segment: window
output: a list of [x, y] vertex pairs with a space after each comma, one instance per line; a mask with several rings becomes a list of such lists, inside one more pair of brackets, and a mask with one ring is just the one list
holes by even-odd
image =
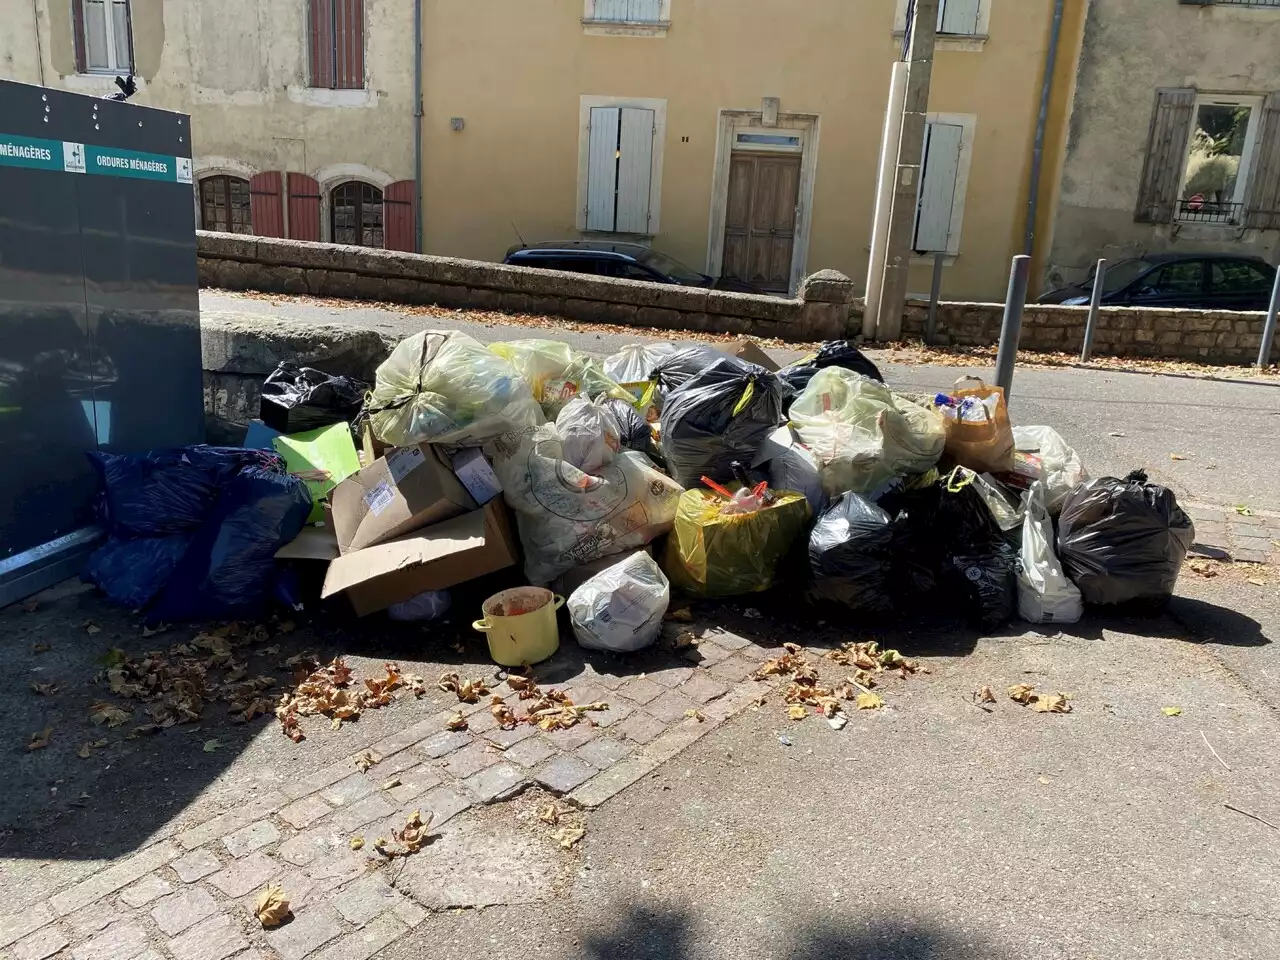
[[655, 109], [607, 106], [590, 108], [588, 130], [587, 193], [584, 228], [591, 231], [650, 234], [653, 229], [652, 204], [657, 129]]
[[233, 176], [213, 176], [201, 179], [199, 186], [201, 225], [204, 230], [245, 234], [252, 234], [251, 197], [249, 181]]
[[584, 0], [583, 24], [587, 33], [593, 35], [622, 36], [629, 35], [655, 37], [665, 36], [671, 20], [671, 0]]
[[972, 149], [974, 117], [961, 115], [931, 115], [926, 125], [925, 139], [914, 233], [913, 248], [917, 253], [943, 253], [953, 256], [958, 254], [964, 203]]
[[1198, 295], [1202, 292], [1204, 275], [1204, 262], [1196, 260], [1170, 264], [1155, 271], [1139, 282], [1135, 295], [1139, 297], [1182, 297]]
[[1256, 293], [1269, 291], [1272, 285], [1271, 279], [1258, 267], [1245, 261], [1213, 261], [1211, 265], [1211, 291], [1215, 293]]
[[315, 88], [336, 89], [361, 89], [365, 88], [364, 39], [364, 0], [309, 0], [309, 36], [310, 86]]
[[1260, 100], [1255, 97], [1214, 97], [1197, 97], [1192, 116], [1192, 123], [1176, 214], [1180, 221], [1239, 224], [1243, 216], [1244, 197], [1260, 111]]
[[[980, 45], [974, 48], [972, 41], [985, 39], [989, 30], [990, 8], [991, 0], [940, 0], [937, 27], [940, 46], [967, 49], [981, 49]], [[905, 33], [907, 15], [911, 5], [910, 0], [898, 0], [894, 29], [896, 34], [901, 35]]]
[[331, 242], [379, 248], [384, 248], [383, 218], [384, 214], [382, 191], [367, 183], [352, 181], [335, 186], [330, 195], [331, 221]]
[[77, 68], [81, 72], [132, 72], [132, 45], [129, 1], [125, 0], [72, 0]]

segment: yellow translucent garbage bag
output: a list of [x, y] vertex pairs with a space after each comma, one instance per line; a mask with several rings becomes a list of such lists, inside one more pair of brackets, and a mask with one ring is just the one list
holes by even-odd
[[489, 350], [510, 363], [529, 386], [536, 401], [540, 404], [547, 419], [554, 420], [567, 403], [579, 396], [587, 400], [620, 399], [633, 403], [637, 400], [632, 394], [606, 375], [599, 361], [557, 341], [530, 339], [490, 345]]
[[890, 390], [882, 383], [843, 368], [831, 367], [819, 371], [790, 409], [790, 420], [801, 440], [821, 461], [823, 490], [831, 498], [850, 491], [865, 495], [894, 477], [923, 473], [935, 466], [946, 448], [945, 426], [940, 415]]
[[684, 493], [677, 509], [674, 528], [668, 539], [662, 567], [674, 587], [688, 594], [701, 597], [726, 597], [766, 591], [774, 585], [776, 572], [805, 530], [811, 515], [809, 504], [803, 494], [792, 491], [776, 491], [777, 502], [754, 513], [727, 514], [723, 512], [729, 501], [711, 491], [689, 490]]
[[372, 431], [382, 442], [399, 447], [425, 442], [477, 447], [509, 431], [531, 430], [545, 421], [528, 385], [511, 364], [464, 333], [426, 330], [403, 340], [377, 370], [375, 386], [367, 403]]

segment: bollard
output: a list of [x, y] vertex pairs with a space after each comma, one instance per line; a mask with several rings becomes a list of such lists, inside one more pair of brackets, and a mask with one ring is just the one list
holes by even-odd
[[1258, 369], [1267, 369], [1270, 365], [1270, 356], [1276, 332], [1277, 322], [1277, 315], [1280, 311], [1280, 269], [1277, 269], [1276, 276], [1263, 333], [1257, 364]]
[[1082, 363], [1087, 363], [1090, 358], [1103, 291], [1107, 265], [1107, 259], [1100, 259], [1097, 263], [1093, 284], [1089, 310], [1080, 359]]
[[1004, 390], [1007, 402], [1010, 395], [1029, 278], [1030, 257], [1025, 254], [1013, 257], [996, 364], [996, 385]]
[[933, 345], [936, 331], [937, 315], [940, 298], [945, 252], [936, 252], [934, 258], [933, 273], [929, 308], [925, 331], [925, 344]]

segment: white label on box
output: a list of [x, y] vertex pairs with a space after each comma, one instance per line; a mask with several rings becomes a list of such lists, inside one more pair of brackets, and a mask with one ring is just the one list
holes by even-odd
[[389, 452], [386, 457], [389, 472], [394, 483], [398, 485], [409, 473], [424, 463], [425, 459], [422, 448], [416, 447], [402, 448]]
[[452, 461], [455, 474], [477, 503], [483, 506], [502, 492], [502, 486], [491, 466], [479, 448], [467, 448], [454, 455]]
[[364, 500], [371, 513], [376, 516], [380, 515], [395, 500], [395, 495], [389, 484], [383, 482], [365, 493]]

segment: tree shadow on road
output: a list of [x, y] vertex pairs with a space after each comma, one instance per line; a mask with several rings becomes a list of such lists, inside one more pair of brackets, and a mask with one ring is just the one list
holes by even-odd
[[[935, 925], [880, 917], [861, 920], [832, 917], [806, 925], [802, 919], [793, 919], [785, 925], [771, 924], [758, 928], [776, 942], [768, 955], [780, 955], [792, 960], [965, 960], [970, 957], [991, 960], [1000, 954], [989, 944], [984, 944], [968, 930], [962, 936]], [[588, 960], [688, 960], [709, 955], [691, 913], [633, 908], [614, 930], [585, 936], [583, 955]], [[764, 951], [764, 944], [742, 944], [724, 954], [741, 957], [760, 956]]]

